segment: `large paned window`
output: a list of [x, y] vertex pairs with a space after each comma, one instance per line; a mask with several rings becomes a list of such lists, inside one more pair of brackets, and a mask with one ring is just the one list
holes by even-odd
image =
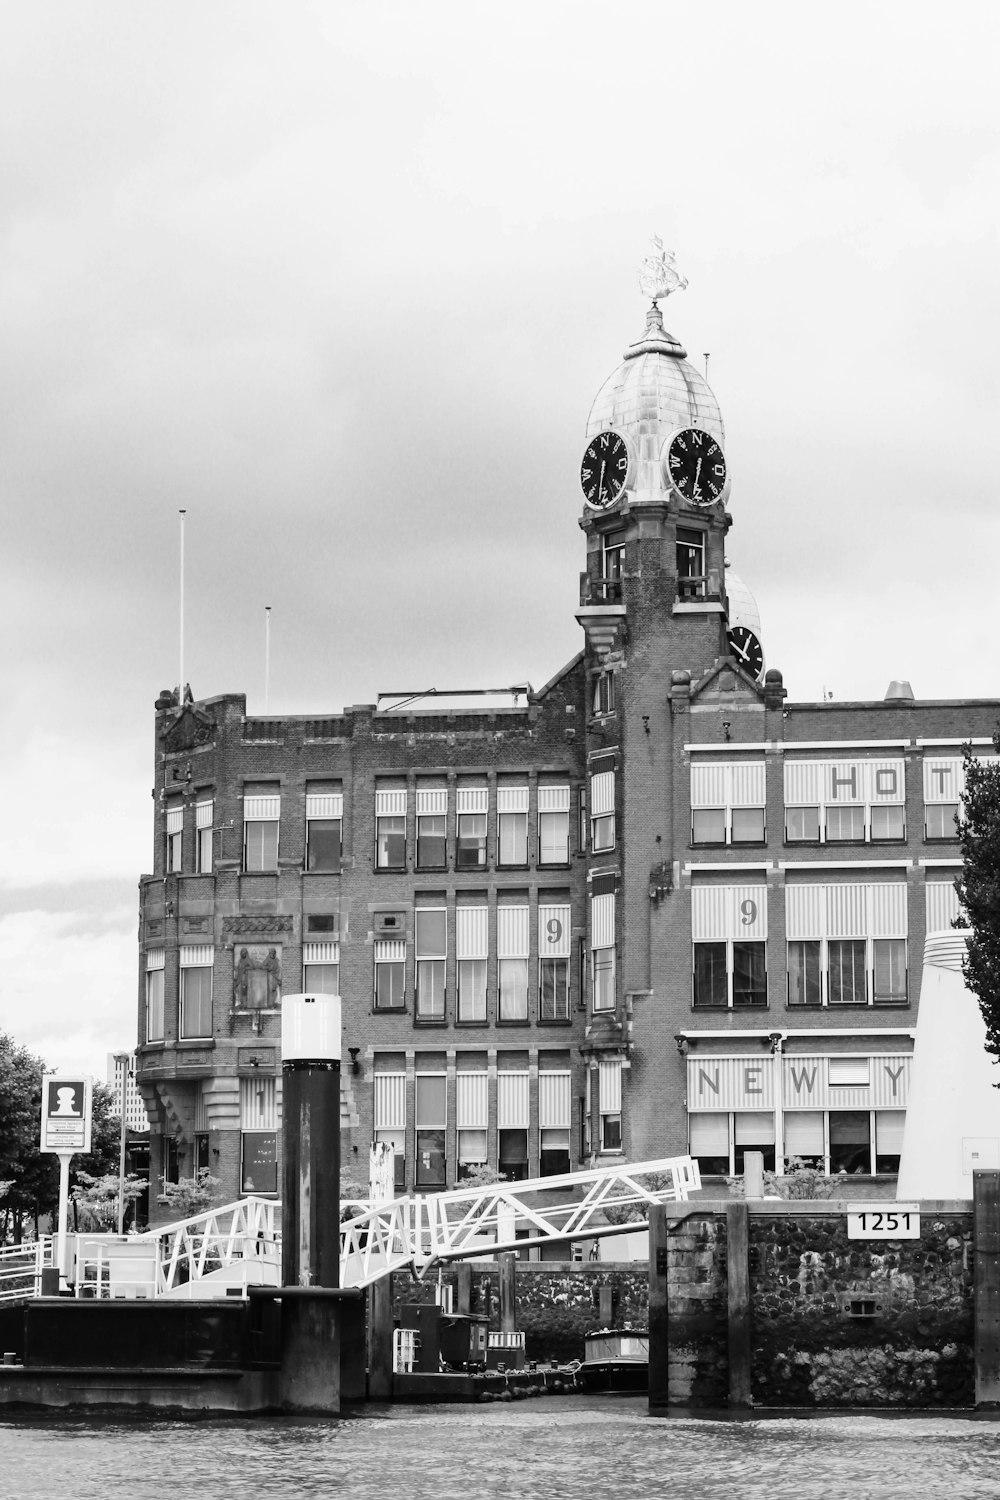
[[514, 786], [499, 786], [497, 792], [498, 838], [498, 864], [502, 866], [522, 867], [527, 865], [528, 859], [527, 841], [528, 837], [528, 802], [529, 790], [526, 785], [522, 787]]
[[758, 844], [765, 842], [766, 777], [764, 761], [739, 762], [698, 762], [691, 765], [691, 838], [694, 845], [716, 844], [721, 845]]
[[458, 1071], [456, 1078], [456, 1121], [458, 1178], [465, 1180], [474, 1168], [488, 1164], [488, 1074], [485, 1068]]
[[264, 785], [245, 788], [243, 803], [244, 833], [244, 870], [248, 872], [271, 872], [277, 869], [279, 837], [280, 797], [275, 787]]
[[865, 760], [838, 761], [785, 759], [784, 768], [785, 842], [828, 843], [899, 842], [905, 838], [905, 769], [902, 757]]
[[405, 789], [380, 789], [376, 791], [375, 821], [376, 827], [376, 865], [377, 869], [401, 871], [406, 869], [406, 807], [407, 795]]
[[528, 1177], [529, 1075], [527, 1071], [511, 1071], [497, 1073], [498, 1170], [509, 1180], [523, 1180]]
[[598, 1068], [599, 1116], [598, 1140], [600, 1152], [616, 1153], [622, 1151], [622, 1071], [620, 1058], [600, 1062]]
[[303, 944], [303, 992], [309, 994], [340, 994], [339, 967], [339, 942], [314, 942]]
[[165, 958], [164, 949], [146, 951], [146, 1042], [157, 1042], [164, 1040], [164, 968]]
[[498, 1020], [502, 1022], [525, 1022], [528, 1018], [529, 908], [525, 905], [501, 905], [497, 910], [498, 991], [499, 995]]
[[444, 869], [447, 863], [447, 788], [418, 788], [416, 795], [417, 868], [421, 870]]
[[277, 1161], [277, 1109], [276, 1078], [263, 1074], [240, 1079], [241, 1155], [241, 1189], [245, 1194], [277, 1193], [278, 1166]]
[[416, 1169], [416, 1187], [444, 1187], [446, 1183], [446, 1151], [447, 1091], [445, 1074], [417, 1073], [415, 1081]]
[[484, 869], [487, 862], [487, 828], [488, 788], [460, 788], [457, 792], [456, 866], [460, 869]]
[[183, 837], [183, 803], [168, 804], [166, 815], [166, 869], [168, 873], [179, 873], [182, 869]]
[[681, 601], [704, 597], [706, 593], [705, 532], [696, 529], [678, 527], [676, 534], [676, 564], [678, 579], [678, 595]]
[[572, 1112], [571, 1073], [567, 1070], [542, 1070], [538, 1074], [538, 1109], [540, 1160], [540, 1176], [561, 1175], [570, 1171], [570, 1137]]
[[616, 840], [615, 815], [615, 769], [599, 770], [590, 777], [591, 847], [595, 853], [614, 849]]
[[458, 1021], [464, 1023], [486, 1023], [487, 1014], [488, 907], [483, 905], [459, 906], [456, 912], [456, 951], [458, 998]]
[[404, 1009], [405, 1004], [405, 965], [406, 945], [404, 940], [395, 939], [389, 940], [376, 939], [374, 943], [374, 1008], [379, 1011]]
[[[956, 821], [961, 814], [964, 791], [964, 763], [959, 755], [936, 755], [924, 752], [923, 767], [924, 835], [927, 841], [958, 840], [958, 831]], [[996, 755], [977, 752], [976, 760], [991, 762], [996, 761]]]
[[392, 1147], [394, 1154], [394, 1180], [396, 1188], [401, 1191], [405, 1189], [406, 1077], [404, 1072], [383, 1070], [376, 1055], [374, 1081], [373, 1120], [375, 1141]]
[[569, 862], [569, 824], [570, 790], [568, 785], [541, 785], [538, 789], [538, 864], [543, 865], [562, 865]]
[[196, 802], [195, 814], [196, 830], [196, 866], [198, 874], [211, 874], [213, 869], [213, 840], [214, 800]]
[[203, 1039], [212, 1037], [212, 982], [214, 951], [211, 945], [180, 947], [180, 1035], [182, 1039]]
[[443, 1021], [445, 1017], [445, 990], [447, 947], [447, 914], [445, 908], [418, 908], [415, 915], [416, 989], [416, 1019], [424, 1021]]
[[908, 1000], [906, 935], [907, 902], [905, 881], [875, 883], [845, 882], [834, 885], [787, 885], [785, 890], [789, 1006], [828, 1006], [905, 1005]]
[[591, 895], [591, 948], [592, 1008], [594, 1012], [606, 1012], [615, 1010], [616, 1000], [615, 897], [614, 891], [600, 891]]
[[306, 871], [317, 873], [335, 873], [341, 870], [342, 848], [343, 793], [330, 791], [317, 792], [307, 791], [306, 802]]
[[767, 915], [767, 890], [763, 884], [748, 886], [694, 886], [691, 891], [693, 952], [693, 1006], [697, 1009], [764, 1007], [768, 1004], [766, 962]]

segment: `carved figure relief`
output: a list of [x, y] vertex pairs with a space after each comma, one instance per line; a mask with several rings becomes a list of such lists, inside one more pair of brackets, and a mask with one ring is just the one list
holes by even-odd
[[281, 959], [276, 946], [248, 945], [237, 949], [233, 978], [233, 1008], [239, 1010], [277, 1009], [281, 1000]]

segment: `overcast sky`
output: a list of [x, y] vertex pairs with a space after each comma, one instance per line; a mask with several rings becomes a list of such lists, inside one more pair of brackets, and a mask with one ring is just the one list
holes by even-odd
[[994, 4], [564, 3], [305, 3], [0, 0], [0, 457], [5, 823], [0, 853], [0, 1025], [54, 1064], [103, 1070], [106, 1051], [135, 1042], [137, 877], [152, 864], [153, 699], [178, 680], [178, 509], [187, 508], [187, 676], [197, 697], [243, 690], [252, 713], [264, 711], [264, 605], [272, 606], [271, 712], [315, 713], [373, 700], [379, 691], [546, 682], [583, 644], [573, 616], [583, 558], [578, 470], [589, 403], [645, 320], [635, 267], [658, 233], [691, 283], [664, 306], [666, 325], [709, 372], [728, 427], [732, 566], [757, 595], [768, 662], [782, 670], [791, 699], [882, 697], [891, 678], [909, 677], [918, 698], [1000, 695], [995, 623], [1000, 147]]

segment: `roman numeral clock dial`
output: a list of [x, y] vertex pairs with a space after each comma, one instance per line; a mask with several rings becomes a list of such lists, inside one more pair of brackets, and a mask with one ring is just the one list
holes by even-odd
[[623, 436], [609, 429], [597, 435], [588, 444], [581, 465], [581, 484], [586, 504], [597, 509], [604, 509], [615, 503], [625, 486], [629, 471], [629, 450]]
[[720, 445], [708, 432], [692, 427], [677, 432], [669, 441], [665, 462], [667, 478], [681, 498], [695, 505], [709, 506], [720, 498], [726, 483], [726, 464]]

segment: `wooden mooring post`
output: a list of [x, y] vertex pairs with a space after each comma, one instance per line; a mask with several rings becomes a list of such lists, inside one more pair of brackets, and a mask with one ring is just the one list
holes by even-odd
[[975, 1398], [977, 1408], [1000, 1408], [1000, 1170], [978, 1170], [973, 1172], [974, 1216], [974, 1305], [975, 1327]]
[[751, 1314], [749, 1272], [749, 1206], [745, 1199], [731, 1202], [726, 1206], [727, 1244], [729, 1393], [728, 1403], [731, 1408], [746, 1408], [751, 1406]]

